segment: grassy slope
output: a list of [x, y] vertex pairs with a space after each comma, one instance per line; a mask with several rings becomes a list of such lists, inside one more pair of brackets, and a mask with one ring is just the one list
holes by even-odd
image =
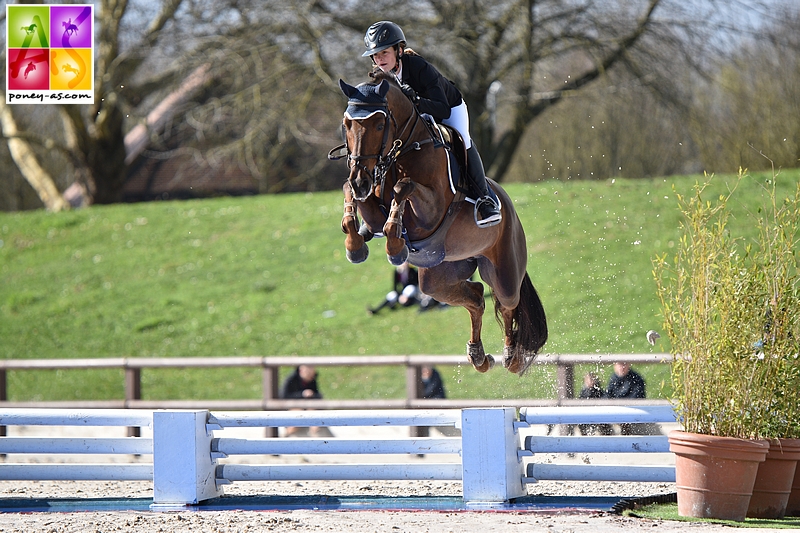
[[[0, 214], [0, 358], [166, 357], [252, 355], [462, 354], [468, 335], [468, 314], [460, 307], [421, 314], [407, 310], [367, 317], [364, 305], [378, 303], [390, 287], [391, 270], [382, 251], [383, 241], [371, 242], [372, 257], [362, 265], [351, 265], [344, 259], [339, 192], [106, 206], [58, 214], [39, 212]], [[655, 253], [673, 252], [680, 221], [672, 188], [689, 193], [696, 177], [596, 182], [553, 182], [508, 185], [529, 239], [529, 273], [549, 313], [550, 339], [544, 350], [549, 353], [637, 353], [653, 351], [643, 336], [648, 329], [661, 329], [650, 262]], [[253, 371], [147, 371], [142, 377], [145, 398], [248, 398], [260, 396], [260, 375]], [[13, 399], [85, 399], [122, 397], [122, 372], [108, 370], [63, 374], [54, 372], [9, 374], [9, 396]], [[450, 398], [555, 397], [553, 373], [539, 369], [520, 379], [500, 370], [481, 376], [466, 366], [443, 372]], [[362, 398], [401, 397], [405, 391], [401, 370], [326, 369], [321, 377], [323, 391], [329, 398]], [[735, 196], [736, 226], [752, 232], [745, 215], [760, 203], [762, 175], [746, 179]], [[484, 345], [494, 354], [502, 348], [502, 332], [488, 313], [484, 325]], [[651, 397], [661, 394], [660, 383], [669, 377], [664, 367], [644, 368]], [[795, 170], [780, 175], [781, 190], [788, 194], [799, 174]], [[725, 190], [729, 178], [717, 177], [708, 199]], [[654, 351], [668, 351], [666, 343]]]

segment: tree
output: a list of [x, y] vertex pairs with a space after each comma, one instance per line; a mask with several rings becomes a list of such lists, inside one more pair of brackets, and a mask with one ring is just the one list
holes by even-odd
[[[706, 70], [731, 47], [731, 39], [751, 34], [745, 23], [747, 14], [766, 14], [771, 1], [704, 0], [693, 2], [678, 0], [507, 0], [499, 2], [447, 0], [420, 0], [409, 3], [377, 2], [372, 13], [391, 13], [391, 18], [405, 28], [409, 44], [455, 81], [463, 93], [472, 117], [472, 134], [481, 152], [488, 172], [496, 180], [504, 179], [525, 136], [545, 113], [596, 86], [640, 86], [639, 94], [659, 103], [665, 113], [687, 112], [693, 99], [685, 82], [691, 76], [707, 76]], [[315, 2], [315, 11], [350, 32], [349, 42], [359, 43], [367, 26], [379, 17], [350, 7], [346, 1]], [[339, 64], [336, 48], [327, 55], [332, 65]], [[629, 112], [634, 113], [643, 106], [640, 100]], [[643, 165], [648, 156], [637, 156]], [[352, 55], [359, 46], [349, 46]]]
[[[96, 203], [109, 203], [119, 200], [120, 185], [125, 180], [125, 116], [132, 106], [132, 102], [145, 96], [162, 83], [135, 84], [137, 70], [145, 63], [146, 53], [163, 38], [165, 28], [173, 19], [183, 0], [161, 0], [147, 24], [142, 24], [143, 11], [136, 12], [126, 0], [101, 0], [97, 6], [95, 21], [98, 29], [95, 69], [95, 103], [91, 105], [57, 105], [64, 124], [63, 139], [59, 139], [48, 132], [38, 132], [33, 129], [22, 131], [13, 126], [15, 122], [11, 109], [7, 107], [4, 111], [3, 131], [12, 153], [25, 153], [27, 162], [31, 163], [34, 152], [32, 144], [59, 150], [75, 168], [75, 180], [83, 183]], [[48, 191], [40, 196], [45, 204], [54, 209], [63, 208], [63, 201], [54, 200], [52, 180], [39, 165], [26, 164], [19, 169], [37, 190]], [[123, 27], [130, 18], [136, 21], [130, 24], [141, 32], [139, 38], [127, 43], [123, 42], [123, 32], [129, 39], [134, 33], [134, 28], [124, 33]], [[178, 73], [172, 71], [162, 81], [179, 78]], [[52, 186], [36, 186], [48, 182]]]
[[[691, 119], [693, 136], [701, 151], [704, 167], [713, 172], [731, 172], [740, 167], [752, 170], [797, 167], [800, 159], [800, 93], [800, 14], [796, 9], [777, 12], [775, 18], [763, 27], [758, 39], [745, 39], [731, 51], [730, 60], [714, 70], [709, 81], [698, 85]], [[714, 135], [709, 134], [708, 125], [713, 125]]]
[[[535, 126], [557, 113], [562, 124], [592, 115], [608, 117], [604, 142], [598, 149], [616, 154], [599, 169], [588, 159], [579, 163], [581, 177], [612, 175], [620, 167], [639, 173], [679, 171], [690, 167], [673, 163], [676, 158], [695, 157], [695, 148], [674, 149], [675, 140], [684, 136], [684, 126], [670, 117], [697, 118], [698, 80], [720, 80], [719, 59], [739, 46], [734, 39], [762, 36], [741, 25], [741, 15], [731, 25], [731, 8], [747, 9], [763, 18], [771, 13], [764, 6], [782, 0], [754, 0], [745, 6], [738, 0], [521, 0], [412, 0], [402, 3], [377, 0], [368, 10], [347, 0], [273, 0], [266, 10], [261, 0], [100, 0], [97, 5], [96, 97], [94, 106], [66, 105], [57, 107], [65, 127], [56, 134], [26, 119], [26, 106], [10, 106], [2, 115], [6, 140], [39, 159], [43, 173], [21, 166], [30, 183], [47, 182], [47, 174], [70, 169], [70, 180], [84, 184], [95, 203], [117, 202], [135, 157], [164, 158], [186, 152], [211, 164], [232, 164], [257, 179], [260, 193], [336, 188], [342, 171], [326, 162], [324, 154], [336, 142], [343, 103], [336, 78], [365, 80], [370, 61], [361, 57], [364, 29], [387, 13], [405, 29], [410, 44], [458, 84], [470, 109], [473, 134], [489, 174], [499, 182], [508, 176], [520, 150], [548, 128]], [[566, 152], [551, 155], [560, 162], [581, 159], [566, 137], [552, 145]], [[704, 125], [694, 122], [697, 153], [712, 151]], [[580, 121], [562, 129], [577, 139]], [[795, 52], [798, 44], [783, 36], [784, 45]], [[650, 135], [654, 152], [638, 141]], [[60, 174], [49, 179], [61, 189]]]

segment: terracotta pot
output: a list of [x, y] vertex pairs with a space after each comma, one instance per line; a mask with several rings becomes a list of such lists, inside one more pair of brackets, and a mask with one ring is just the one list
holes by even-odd
[[791, 516], [795, 517], [800, 516], [800, 468], [797, 468], [795, 472], [794, 481], [792, 485], [792, 490], [789, 497], [785, 516]]
[[768, 519], [777, 519], [785, 516], [796, 470], [797, 461], [800, 460], [800, 439], [771, 439], [769, 451], [764, 462], [759, 465], [751, 499], [746, 517]]
[[668, 436], [670, 451], [676, 454], [676, 481], [678, 500], [678, 511], [681, 516], [743, 521], [746, 516], [759, 464], [765, 460], [770, 444], [765, 440], [753, 440], [697, 434], [680, 431], [671, 431]]

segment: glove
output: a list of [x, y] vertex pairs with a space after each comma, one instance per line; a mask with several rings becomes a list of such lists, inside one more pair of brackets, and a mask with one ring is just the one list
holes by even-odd
[[412, 102], [416, 103], [419, 101], [419, 97], [412, 87], [407, 84], [402, 84], [401, 87], [403, 94], [407, 96]]

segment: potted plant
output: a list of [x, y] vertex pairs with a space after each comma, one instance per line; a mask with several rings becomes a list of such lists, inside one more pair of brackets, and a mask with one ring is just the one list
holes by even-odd
[[769, 368], [774, 375], [771, 381], [774, 392], [768, 415], [763, 418], [762, 436], [770, 440], [770, 448], [765, 461], [759, 467], [747, 515], [756, 518], [781, 518], [786, 514], [797, 463], [800, 458], [800, 351], [800, 279], [798, 275], [796, 253], [800, 228], [800, 184], [795, 196], [777, 204], [773, 185], [769, 204], [757, 219], [759, 232], [758, 246], [750, 250], [751, 257], [749, 278], [754, 292], [765, 305], [763, 337], [756, 342], [759, 356], [770, 363]]
[[[786, 280], [795, 275], [794, 255], [778, 254], [762, 233], [755, 245], [730, 233], [728, 203], [745, 175], [741, 171], [736, 186], [713, 202], [704, 199], [710, 180], [696, 185], [692, 197], [677, 196], [683, 216], [682, 231], [674, 261], [668, 262], [665, 254], [654, 258], [654, 272], [666, 332], [671, 342], [674, 403], [684, 430], [670, 433], [670, 449], [675, 453], [679, 515], [743, 521], [747, 513], [759, 463], [764, 462], [770, 443], [764, 438], [788, 426], [782, 422], [796, 406], [797, 393], [779, 385], [784, 376], [792, 356], [781, 352], [790, 341], [777, 341], [776, 319], [787, 315], [777, 311], [784, 302]], [[764, 267], [763, 261], [768, 259], [771, 266], [783, 265], [791, 275], [777, 282]], [[761, 212], [757, 217], [763, 227], [778, 231], [774, 221]], [[788, 339], [791, 332], [780, 330]], [[789, 308], [796, 314], [797, 305]], [[794, 229], [788, 239], [793, 242]]]

